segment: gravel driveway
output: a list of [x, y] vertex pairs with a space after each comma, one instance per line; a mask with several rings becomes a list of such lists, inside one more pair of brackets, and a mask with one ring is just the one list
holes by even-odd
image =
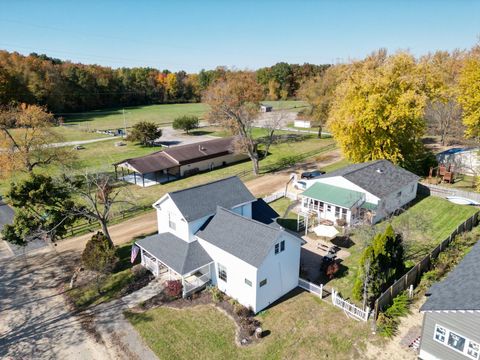
[[116, 357], [109, 353], [108, 347], [96, 341], [94, 335], [84, 328], [89, 322], [87, 315], [77, 315], [70, 310], [63, 297], [59, 292], [59, 284], [66, 273], [60, 263], [61, 259], [53, 251], [45, 249], [35, 255], [16, 257], [4, 260], [0, 264], [0, 359], [112, 359]]

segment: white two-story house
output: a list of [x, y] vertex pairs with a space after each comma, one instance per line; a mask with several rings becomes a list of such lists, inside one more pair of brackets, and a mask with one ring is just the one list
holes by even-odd
[[257, 313], [293, 289], [298, 285], [301, 239], [286, 231], [273, 220], [275, 212], [261, 200], [257, 200], [236, 176], [166, 194], [153, 205], [157, 211], [158, 227], [158, 234], [137, 241], [136, 245], [140, 248], [142, 264], [157, 276], [166, 275], [172, 279], [182, 280], [184, 297], [210, 283], [215, 286], [247, 307], [251, 307]]
[[313, 180], [306, 181], [307, 189], [301, 195], [302, 200], [301, 211], [305, 216], [309, 216], [313, 213], [319, 220], [323, 219], [335, 222], [339, 219], [343, 219], [348, 224], [366, 220], [373, 224], [381, 220], [410, 202], [416, 197], [419, 177], [387, 160], [377, 160], [368, 162], [351, 165], [321, 176]]

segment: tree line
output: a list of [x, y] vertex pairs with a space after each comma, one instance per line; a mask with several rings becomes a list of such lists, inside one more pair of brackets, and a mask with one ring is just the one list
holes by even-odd
[[[184, 71], [174, 72], [147, 67], [122, 68], [114, 69], [104, 66], [75, 63], [33, 53], [27, 56], [14, 52], [0, 51], [0, 104], [19, 103], [34, 104], [44, 106], [51, 112], [56, 113], [78, 112], [106, 108], [164, 103], [197, 102], [201, 100], [201, 94], [216, 79], [224, 77], [229, 70], [223, 67], [210, 70], [202, 70], [198, 73], [188, 74]], [[295, 96], [299, 87], [307, 78], [319, 75], [329, 65], [295, 64], [280, 63], [271, 67], [259, 69], [256, 73], [258, 81], [262, 86], [265, 96], [273, 100]]]
[[303, 110], [302, 116], [311, 120], [319, 127], [327, 126], [341, 147], [345, 156], [354, 163], [384, 158], [421, 174], [434, 162], [433, 155], [426, 152], [423, 144], [425, 136], [437, 136], [441, 145], [447, 145], [452, 142], [477, 141], [480, 131], [480, 46], [476, 46], [471, 49], [463, 51], [439, 51], [417, 58], [407, 52], [400, 52], [390, 55], [383, 48], [360, 60], [329, 67], [319, 76], [308, 79], [299, 89], [297, 95], [312, 106]]

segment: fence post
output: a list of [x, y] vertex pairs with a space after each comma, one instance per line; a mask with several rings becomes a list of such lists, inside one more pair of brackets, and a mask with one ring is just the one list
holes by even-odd
[[412, 299], [413, 295], [413, 285], [411, 284], [408, 291], [409, 291], [409, 298]]
[[323, 284], [320, 284], [320, 299], [324, 298], [323, 297]]

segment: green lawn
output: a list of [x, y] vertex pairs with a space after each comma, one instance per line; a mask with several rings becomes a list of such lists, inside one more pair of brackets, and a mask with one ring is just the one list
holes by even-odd
[[289, 206], [294, 203], [293, 201], [288, 198], [282, 198], [271, 202], [269, 205], [279, 214], [280, 218], [277, 222], [282, 226], [292, 231], [297, 231], [297, 214], [291, 211], [287, 213], [286, 212]]
[[232, 321], [212, 306], [206, 305], [178, 310], [165, 307], [153, 309], [141, 314], [127, 313], [127, 317], [149, 346], [160, 359], [182, 359], [186, 360], [213, 359], [345, 359], [360, 358], [370, 333], [368, 324], [354, 321], [345, 317], [341, 310], [307, 293], [300, 293], [267, 310], [259, 316], [263, 329], [271, 333], [257, 344], [245, 347], [239, 347], [234, 344], [235, 328]]
[[[127, 127], [131, 127], [136, 123], [142, 121], [150, 121], [162, 125], [171, 124], [175, 118], [184, 115], [193, 115], [197, 116], [202, 120], [209, 108], [207, 104], [201, 103], [186, 103], [184, 104], [163, 104], [139, 106], [125, 108], [125, 118]], [[77, 124], [80, 130], [90, 131], [95, 130], [124, 128], [124, 117], [122, 108], [117, 109], [103, 110], [64, 115], [65, 122], [71, 124]], [[273, 105], [276, 110], [281, 108], [298, 111], [307, 104], [302, 101], [289, 100], [287, 101], [270, 101], [264, 102]]]
[[[395, 231], [400, 232], [404, 234], [404, 243], [406, 246], [406, 265], [412, 265], [417, 262], [437, 246], [442, 241], [454, 231], [458, 226], [469, 218], [478, 210], [474, 207], [468, 206], [457, 205], [441, 198], [431, 196], [421, 200], [402, 214], [393, 218], [391, 222]], [[358, 268], [359, 262], [364, 248], [371, 237], [366, 233], [361, 230], [357, 230], [351, 237], [355, 244], [346, 250], [352, 254], [342, 262], [342, 268], [346, 271], [343, 276], [334, 279], [329, 282], [328, 286], [340, 291], [345, 298], [351, 298], [352, 294], [352, 288]], [[375, 231], [381, 231], [389, 222], [385, 221], [375, 226]]]

